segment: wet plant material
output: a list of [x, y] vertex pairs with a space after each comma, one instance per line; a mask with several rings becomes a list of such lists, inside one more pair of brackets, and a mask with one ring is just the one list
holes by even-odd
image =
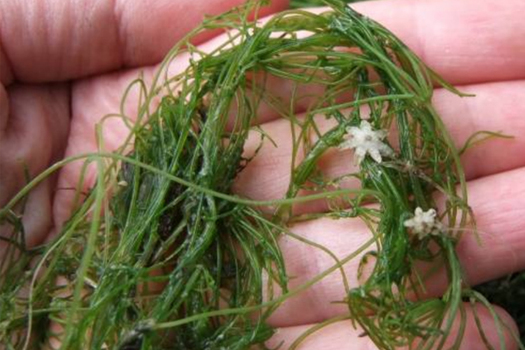
[[[347, 7], [344, 2], [328, 0], [331, 10], [318, 15], [297, 9], [282, 13], [263, 24], [247, 22], [249, 12], [257, 11], [260, 4], [252, 2], [226, 14], [207, 20], [169, 53], [151, 85], [139, 79], [131, 86], [142, 90], [137, 123], [131, 124], [123, 113], [122, 118], [132, 131], [128, 140], [116, 153], [103, 152], [102, 124], [97, 128], [102, 151], [64, 159], [33, 179], [0, 213], [1, 221], [12, 228], [0, 276], [0, 339], [7, 349], [40, 348], [53, 341], [64, 349], [261, 349], [274, 332], [267, 321], [272, 312], [287, 299], [306, 290], [333, 272], [346, 281], [342, 265], [361, 256], [361, 286], [346, 289], [348, 316], [381, 350], [408, 346], [419, 349], [442, 348], [457, 315], [463, 327], [466, 321], [463, 299], [486, 303], [484, 297], [465, 286], [455, 246], [462, 232], [473, 225], [458, 151], [430, 103], [434, 84], [458, 93], [427, 67], [401, 42], [383, 27]], [[82, 200], [55, 240], [33, 250], [25, 247], [20, 216], [14, 213], [15, 206], [42, 180], [65, 165], [84, 160], [85, 170], [96, 166], [96, 183]], [[292, 164], [288, 189], [282, 199], [259, 201], [237, 195], [231, 190], [236, 177], [259, 154], [243, 155], [249, 134], [260, 133], [261, 146], [275, 142], [259, 126], [258, 113], [263, 107], [291, 123]], [[364, 221], [372, 231], [368, 243], [337, 259], [327, 248], [291, 233], [291, 224], [323, 216], [333, 219], [353, 218]], [[288, 291], [288, 277], [278, 239], [284, 235], [308, 244], [333, 257], [333, 266], [301, 286]], [[416, 273], [415, 263], [437, 261], [448, 273], [448, 286], [442, 298], [412, 298], [422, 292], [427, 273]], [[338, 148], [351, 148], [347, 161], [354, 169], [336, 179], [325, 175], [319, 164], [322, 156]], [[191, 45], [191, 38], [204, 30], [219, 28], [230, 31], [224, 44], [207, 53]], [[315, 200], [325, 200], [331, 209], [321, 214], [296, 215], [294, 205]], [[289, 102], [273, 94], [266, 83], [274, 78], [290, 86]], [[181, 54], [191, 55], [189, 66], [180, 74], [170, 74], [170, 63]], [[342, 183], [349, 178], [357, 179], [362, 187], [348, 190]], [[317, 89], [318, 94], [301, 94], [304, 86]], [[457, 349], [463, 335], [459, 331], [453, 343]], [[291, 346], [295, 349], [317, 326]], [[326, 132], [320, 125], [321, 120], [331, 124]], [[506, 326], [494, 315], [500, 331]]]

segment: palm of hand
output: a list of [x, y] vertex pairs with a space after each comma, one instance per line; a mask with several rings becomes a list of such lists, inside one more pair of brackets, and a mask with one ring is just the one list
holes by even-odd
[[[470, 200], [486, 245], [479, 247], [472, 237], [466, 237], [459, 247], [470, 283], [478, 283], [524, 268], [525, 259], [518, 254], [525, 244], [522, 232], [525, 226], [520, 210], [525, 186], [523, 182], [525, 161], [520, 156], [525, 149], [525, 141], [519, 137], [525, 128], [522, 116], [525, 106], [519, 99], [525, 92], [525, 65], [521, 60], [525, 47], [520, 40], [525, 30], [517, 15], [522, 4], [516, 1], [502, 5], [495, 1], [481, 5], [473, 0], [457, 5], [452, 2], [436, 1], [420, 4], [400, 0], [394, 8], [390, 2], [361, 4], [358, 9], [383, 23], [396, 33], [451, 83], [465, 85], [461, 90], [477, 94], [475, 99], [461, 99], [439, 90], [435, 93], [435, 104], [460, 146], [472, 133], [479, 130], [494, 130], [517, 136], [515, 140], [496, 140], [473, 149], [463, 160], [469, 180]], [[20, 84], [8, 87], [10, 110], [0, 110], [0, 121], [6, 121], [0, 141], [4, 153], [0, 162], [2, 169], [16, 169], [22, 158], [34, 175], [59, 158], [67, 139], [66, 156], [96, 151], [94, 126], [105, 114], [118, 112], [123, 90], [141, 69], [147, 77], [156, 67], [147, 67], [94, 76], [68, 83], [35, 85]], [[129, 27], [115, 25], [115, 31], [142, 31], [141, 24], [151, 26], [134, 42], [121, 43], [114, 34], [113, 40], [91, 33], [82, 38], [89, 46], [81, 50], [84, 59], [57, 64], [49, 61], [31, 65], [23, 48], [7, 50], [9, 43], [4, 43], [5, 56], [0, 55], [0, 63], [7, 62], [6, 55], [13, 63], [11, 69], [19, 80], [45, 82], [67, 79], [108, 70], [121, 65], [128, 56], [127, 65], [138, 66], [158, 62], [172, 43], [197, 22], [197, 17], [188, 19], [187, 27], [180, 26], [173, 28], [173, 38], [161, 38], [169, 30], [129, 15], [135, 20]], [[278, 148], [264, 147], [260, 155], [240, 176], [236, 186], [238, 192], [256, 199], [268, 199], [281, 197], [286, 188], [290, 157], [288, 126], [266, 114], [264, 127], [279, 144]], [[274, 338], [275, 345], [281, 340], [289, 341], [313, 324], [343, 312], [345, 306], [327, 305], [326, 300], [341, 300], [341, 282], [335, 277], [326, 279], [309, 290], [286, 303], [278, 310], [271, 321], [282, 330]], [[28, 234], [28, 243], [35, 245], [45, 240], [53, 224], [62, 222], [68, 216], [73, 191], [66, 190], [76, 186], [81, 164], [65, 167], [56, 181], [51, 179], [38, 188], [27, 203], [26, 212], [33, 213], [24, 218]], [[356, 221], [351, 219], [338, 221], [319, 220], [296, 226], [295, 232], [324, 245], [340, 256], [352, 251], [368, 238], [366, 229]], [[290, 274], [299, 277], [292, 283], [301, 284], [331, 265], [332, 260], [293, 242], [283, 240], [282, 246]], [[341, 349], [348, 343], [354, 348], [369, 346], [369, 341], [343, 321], [314, 334], [304, 345], [306, 349], [328, 348]], [[2, 171], [1, 205], [24, 183], [23, 172]], [[128, 132], [115, 121], [106, 122], [104, 139], [107, 149], [118, 147]], [[328, 174], [342, 172], [344, 153], [337, 153], [322, 160]], [[464, 348], [482, 348], [475, 328], [472, 324], [467, 331]], [[278, 81], [269, 87], [285, 100], [288, 92]], [[430, 294], [440, 294], [442, 281], [436, 280], [429, 283]], [[232, 4], [215, 5], [207, 5], [208, 12], [222, 12]], [[11, 81], [10, 72], [0, 67], [0, 77], [5, 86]], [[157, 16], [168, 23], [170, 11], [159, 6]], [[115, 55], [111, 45], [123, 45], [125, 54]], [[298, 210], [322, 210], [322, 202]], [[148, 35], [159, 39], [161, 43], [148, 46]], [[350, 276], [355, 276], [355, 265], [346, 267]], [[113, 23], [111, 18], [100, 16], [100, 23]], [[54, 57], [64, 59], [64, 55], [57, 49]], [[487, 330], [491, 328], [490, 317], [486, 315]], [[488, 331], [489, 338], [496, 339], [496, 333]], [[141, 10], [138, 4], [133, 12], [136, 16]], [[479, 39], [475, 46], [470, 45], [474, 38]], [[391, 15], [382, 10], [390, 6]], [[0, 102], [7, 97], [0, 92]], [[184, 67], [182, 59], [175, 64]], [[199, 9], [191, 9], [190, 13], [198, 13]], [[273, 10], [284, 7], [278, 3]], [[37, 54], [43, 49], [33, 47]], [[417, 9], [416, 16], [409, 9]], [[322, 229], [326, 234], [317, 234]]]

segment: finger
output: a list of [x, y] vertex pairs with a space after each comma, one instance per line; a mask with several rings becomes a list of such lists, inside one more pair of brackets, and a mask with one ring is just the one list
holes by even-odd
[[[63, 80], [114, 70], [127, 66], [138, 66], [159, 62], [172, 46], [203, 20], [206, 15], [216, 15], [242, 4], [245, 0], [208, 1], [204, 0], [120, 1], [97, 1], [93, 0], [84, 2], [55, 0], [35, 3], [31, 2], [9, 1], [0, 2], [0, 68], [0, 77], [5, 85], [12, 74], [18, 81], [39, 82]], [[275, 0], [260, 12], [264, 15], [284, 9], [287, 5], [287, 0]], [[209, 32], [196, 38], [197, 42], [207, 39], [217, 33]]]
[[[377, 349], [369, 338], [362, 336], [362, 330], [354, 328], [350, 321], [341, 321], [327, 326], [316, 331], [299, 344], [296, 350], [315, 350], [319, 349], [330, 350], [368, 350]], [[479, 319], [488, 342], [494, 349], [501, 349], [500, 340], [495, 322], [488, 309], [482, 306], [472, 306], [465, 303], [466, 313], [466, 329], [459, 348], [466, 350], [487, 348], [475, 322], [475, 313]], [[266, 345], [270, 348], [275, 348], [280, 345], [283, 350], [288, 349], [305, 332], [313, 329], [314, 325], [299, 326], [280, 328]], [[503, 335], [506, 350], [519, 349], [512, 333], [517, 334], [516, 325], [510, 316], [502, 309], [494, 307], [503, 324], [508, 325], [510, 329], [505, 329]], [[447, 349], [453, 345], [453, 341], [457, 335], [459, 323], [457, 321], [448, 339], [443, 348]]]
[[[120, 2], [117, 12], [121, 13], [120, 17], [123, 24], [121, 28], [125, 30], [125, 34], [120, 36], [126, 41], [130, 38], [129, 42], [124, 42], [124, 57], [126, 61], [126, 66], [140, 66], [158, 63], [171, 48], [177, 42], [187, 33], [203, 21], [206, 16], [215, 15], [226, 12], [234, 7], [244, 4], [245, 0], [213, 1], [172, 1], [167, 0], [148, 4], [146, 9], [144, 2]], [[262, 8], [258, 15], [263, 16], [283, 10], [288, 7], [288, 0], [277, 0]], [[193, 44], [199, 44], [218, 34], [220, 30], [203, 32], [193, 39]], [[152, 38], [158, 38], [153, 46]], [[177, 20], [172, 20], [175, 13]]]
[[[30, 179], [38, 174], [52, 162], [62, 158], [69, 128], [69, 91], [67, 86], [61, 85], [37, 86], [19, 86], [13, 85], [8, 89], [9, 97], [0, 102], [0, 150], [0, 207], [4, 206], [10, 198], [22, 188]], [[17, 214], [24, 214], [22, 219], [25, 233], [25, 241], [30, 247], [42, 241], [52, 224], [51, 203], [54, 196], [54, 186], [56, 182], [56, 177], [52, 177], [35, 189], [28, 197], [21, 206], [14, 208]], [[6, 237], [11, 235], [12, 229], [5, 225], [0, 228], [0, 235]]]
[[[472, 232], [465, 232], [457, 248], [465, 275], [465, 283], [472, 286], [507, 274], [525, 269], [525, 257], [522, 253], [525, 248], [525, 183], [525, 167], [468, 182], [469, 202], [477, 220], [477, 231], [482, 244]], [[272, 323], [283, 326], [317, 322], [345, 313], [346, 306], [332, 302], [343, 300], [346, 296], [342, 276], [339, 271], [335, 271], [305, 291], [286, 301], [273, 315]], [[343, 260], [372, 238], [370, 231], [360, 219], [335, 219], [323, 218], [299, 223], [291, 228], [294, 233], [324, 247], [333, 253], [339, 260]], [[289, 287], [292, 290], [314, 278], [335, 264], [335, 260], [320, 249], [285, 235], [279, 242], [286, 263], [287, 275], [295, 277], [290, 280]], [[431, 276], [426, 282], [427, 296], [440, 296], [448, 284], [446, 273], [442, 271]], [[350, 287], [358, 286], [357, 272], [362, 253], [344, 265], [344, 270]]]
[[[525, 95], [525, 81], [491, 83], [461, 87], [463, 91], [477, 95], [470, 98], [461, 98], [442, 89], [436, 91], [433, 103], [453, 138], [457, 147], [461, 148], [472, 134], [479, 131], [494, 131], [515, 137], [512, 139], [493, 139], [469, 149], [461, 159], [468, 179], [473, 179], [525, 166], [525, 158], [518, 155], [525, 154], [525, 138], [521, 137], [525, 132], [525, 101], [521, 96]], [[266, 142], [252, 161], [240, 174], [235, 185], [235, 191], [244, 196], [258, 200], [268, 200], [282, 198], [287, 191], [290, 181], [290, 172], [293, 156], [293, 137], [289, 121], [281, 119], [261, 125], [263, 129], [278, 146]], [[331, 179], [358, 171], [353, 161], [352, 152], [333, 149], [321, 158], [318, 164], [327, 178]], [[324, 201], [317, 201], [294, 207], [297, 213], [308, 212], [318, 212], [326, 210], [328, 204]], [[260, 138], [258, 133], [254, 131], [245, 148], [247, 157], [252, 155], [259, 146]], [[334, 121], [328, 120], [323, 116], [319, 116], [316, 121], [321, 131], [326, 131], [335, 126]], [[356, 188], [360, 184], [353, 178], [342, 183], [343, 188]], [[302, 159], [303, 154], [297, 153], [296, 164]], [[397, 136], [391, 135], [392, 140]]]
[[353, 5], [354, 8], [382, 24], [394, 32], [428, 64], [447, 79], [455, 84], [469, 84], [488, 81], [520, 79], [525, 77], [525, 62], [519, 58], [525, 54], [525, 42], [521, 39], [525, 33], [525, 26], [519, 15], [525, 11], [525, 2], [518, 0], [503, 2], [496, 0], [483, 1], [469, 0], [459, 2], [452, 0], [434, 0], [421, 2], [416, 0], [388, 0], [383, 2], [366, 2]]

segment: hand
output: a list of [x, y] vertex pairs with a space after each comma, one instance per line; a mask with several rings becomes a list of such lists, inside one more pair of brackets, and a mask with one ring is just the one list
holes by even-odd
[[[454, 84], [462, 86], [462, 91], [477, 94], [475, 98], [459, 98], [441, 90], [435, 91], [435, 104], [458, 144], [462, 145], [473, 132], [480, 130], [493, 130], [516, 136], [514, 140], [494, 140], [478, 146], [466, 154], [463, 160], [469, 182], [470, 202], [476, 215], [484, 244], [480, 247], [472, 236], [466, 235], [458, 248], [463, 261], [469, 284], [476, 284], [525, 268], [525, 258], [520, 255], [525, 243], [522, 232], [525, 224], [521, 210], [524, 195], [525, 161], [520, 155], [525, 151], [525, 140], [520, 138], [525, 128], [522, 116], [525, 106], [520, 98], [525, 92], [525, 64], [522, 59], [525, 49], [521, 39], [525, 31], [519, 15], [525, 8], [518, 0], [507, 2], [466, 0], [459, 3], [450, 0], [421, 2], [402, 0], [393, 0], [354, 5], [357, 10], [384, 24], [401, 38], [432, 67]], [[158, 62], [166, 51], [185, 31], [179, 29], [169, 30], [166, 26], [147, 32], [141, 24], [149, 25], [150, 21], [132, 16], [128, 12], [145, 14], [131, 5], [122, 8], [120, 34], [125, 50], [102, 56], [100, 47], [116, 47], [117, 38], [108, 41], [107, 19], [99, 19], [105, 25], [98, 34], [84, 32], [69, 42], [67, 48], [47, 44], [42, 48], [22, 51], [22, 42], [18, 40], [16, 49], [7, 49], [6, 24], [2, 24], [3, 51], [12, 63], [11, 69], [19, 80], [45, 82], [69, 79], [119, 68], [124, 61], [130, 66], [139, 66]], [[9, 87], [11, 115], [3, 113], [0, 119], [16, 125], [15, 121], [29, 114], [23, 108], [35, 108], [43, 116], [34, 120], [52, 121], [62, 115], [61, 125], [67, 125], [69, 108], [72, 112], [66, 156], [96, 150], [93, 127], [103, 115], [118, 111], [123, 90], [138, 73], [136, 69], [92, 77], [71, 83], [71, 107], [68, 106], [68, 86], [58, 85]], [[260, 116], [265, 122], [263, 127], [280, 146], [275, 148], [268, 145], [240, 176], [235, 189], [241, 194], [260, 200], [281, 197], [287, 187], [290, 156], [288, 125], [270, 114]], [[344, 298], [340, 278], [334, 274], [283, 305], [271, 320], [280, 330], [271, 342], [275, 347], [281, 340], [289, 344], [311, 325], [344, 312], [345, 306], [327, 303]], [[294, 226], [294, 231], [326, 246], [339, 256], [348, 254], [368, 239], [368, 231], [353, 219], [333, 221], [323, 219]], [[333, 261], [318, 251], [283, 238], [282, 246], [290, 275], [298, 277], [292, 283], [298, 285], [310, 279], [331, 265]], [[314, 334], [304, 342], [302, 349], [350, 349], [371, 348], [370, 341], [343, 320]], [[23, 157], [31, 168], [32, 176], [60, 155], [61, 135], [58, 128], [52, 127], [57, 136], [41, 134], [8, 143], [16, 150], [28, 149]], [[77, 163], [61, 171], [53, 210], [55, 222], [59, 223], [68, 216], [71, 191], [61, 190], [76, 186], [80, 167]], [[115, 125], [107, 125], [105, 140], [108, 148], [118, 146], [128, 131]], [[337, 153], [322, 160], [328, 174], [343, 172], [345, 153]], [[462, 349], [478, 349], [483, 347], [474, 323], [469, 323]], [[490, 314], [480, 311], [488, 338], [496, 345], [497, 337]], [[39, 209], [46, 202], [50, 206], [54, 187], [50, 182], [46, 195], [33, 199]], [[148, 9], [156, 23], [170, 22], [173, 14], [165, 10], [154, 13]], [[36, 216], [33, 226], [50, 228], [49, 211]], [[285, 100], [289, 93], [281, 82], [272, 82], [268, 87]], [[12, 181], [0, 193], [7, 199], [24, 181]], [[439, 295], [443, 284], [437, 279], [429, 283], [429, 295]], [[45, 229], [30, 231], [33, 245], [45, 238]], [[52, 67], [64, 57], [63, 51], [71, 58], [83, 58]], [[356, 266], [350, 262], [346, 268], [349, 276], [355, 276]], [[0, 74], [3, 83], [9, 82], [9, 74], [2, 68]], [[322, 203], [316, 203], [302, 210], [322, 210]], [[83, 56], [72, 50], [77, 42], [86, 42], [79, 51]], [[164, 42], [164, 34], [175, 32], [179, 35]], [[15, 168], [11, 152], [10, 158], [1, 162]], [[38, 55], [34, 52], [55, 47], [52, 52]], [[40, 153], [49, 148], [58, 150], [46, 156]], [[154, 71], [153, 67], [138, 69], [150, 74]], [[27, 133], [40, 131], [27, 124]], [[517, 348], [508, 335], [508, 348]], [[158, 38], [166, 45], [151, 42], [151, 37]], [[203, 47], [216, 45], [217, 40], [204, 43]], [[43, 102], [22, 104], [29, 98]], [[183, 58], [176, 62], [181, 68], [186, 64]], [[0, 67], [5, 67], [4, 57], [0, 55]], [[48, 96], [54, 96], [58, 102], [53, 104]], [[29, 64], [35, 62], [44, 66], [36, 67]], [[23, 59], [31, 61], [22, 66]], [[26, 145], [31, 140], [36, 145]]]

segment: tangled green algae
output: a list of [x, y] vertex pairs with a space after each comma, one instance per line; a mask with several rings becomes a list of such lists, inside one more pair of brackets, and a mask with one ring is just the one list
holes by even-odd
[[[457, 149], [431, 104], [434, 84], [459, 93], [420, 61], [404, 44], [385, 28], [350, 9], [340, 0], [326, 0], [331, 9], [318, 14], [298, 9], [280, 13], [264, 23], [247, 22], [247, 15], [261, 6], [254, 2], [220, 16], [208, 19], [169, 53], [150, 87], [139, 78], [134, 84], [142, 89], [141, 104], [128, 141], [115, 153], [98, 152], [64, 159], [33, 180], [0, 213], [0, 220], [13, 228], [0, 279], [0, 338], [6, 349], [40, 348], [53, 340], [64, 349], [265, 349], [265, 342], [274, 334], [267, 318], [288, 298], [301, 293], [334, 271], [346, 282], [343, 265], [366, 251], [361, 261], [361, 286], [346, 288], [347, 315], [381, 350], [409, 346], [419, 349], [442, 348], [456, 317], [461, 319], [453, 348], [458, 348], [466, 320], [463, 300], [487, 303], [481, 295], [465, 286], [455, 246], [463, 231], [474, 223], [468, 205], [464, 174]], [[22, 221], [12, 210], [44, 178], [74, 160], [97, 166], [97, 180], [55, 240], [31, 250], [24, 245]], [[237, 176], [259, 153], [247, 157], [243, 154], [249, 134], [259, 131], [261, 145], [274, 141], [257, 126], [261, 105], [288, 121], [292, 129], [292, 165], [288, 190], [281, 200], [257, 201], [234, 194], [231, 188]], [[321, 218], [360, 218], [371, 230], [369, 243], [337, 259], [328, 249], [289, 232], [290, 223]], [[379, 140], [391, 151], [378, 162], [368, 152], [353, 171], [335, 179], [324, 174], [318, 162], [323, 155], [347, 142], [349, 132], [362, 126], [365, 119], [373, 130], [397, 130], [388, 138]], [[289, 279], [278, 241], [284, 235], [313, 246], [333, 257], [333, 267], [298, 288], [288, 290]], [[436, 261], [446, 268], [449, 285], [441, 298], [418, 298], [428, 273], [416, 272], [415, 264]], [[435, 222], [447, 223], [436, 233], [416, 236], [406, 224], [418, 209], [428, 213], [438, 208], [436, 192], [441, 199]], [[207, 54], [190, 44], [192, 37], [202, 31], [219, 28], [230, 31], [225, 43]], [[328, 203], [329, 210], [320, 214], [297, 215], [293, 209], [295, 204], [320, 199]], [[266, 88], [268, 79], [285, 80], [293, 92], [286, 102]], [[170, 75], [170, 62], [183, 53], [190, 55], [189, 66], [180, 74]], [[350, 177], [358, 180], [362, 187], [349, 190], [341, 184]], [[319, 115], [334, 125], [326, 133], [319, 130]], [[315, 86], [319, 94], [299, 96], [303, 86]], [[308, 100], [308, 107], [300, 111], [299, 98]], [[494, 314], [501, 333], [505, 327]], [[313, 329], [291, 346], [296, 347]], [[307, 196], [300, 195], [305, 190], [315, 193]]]

